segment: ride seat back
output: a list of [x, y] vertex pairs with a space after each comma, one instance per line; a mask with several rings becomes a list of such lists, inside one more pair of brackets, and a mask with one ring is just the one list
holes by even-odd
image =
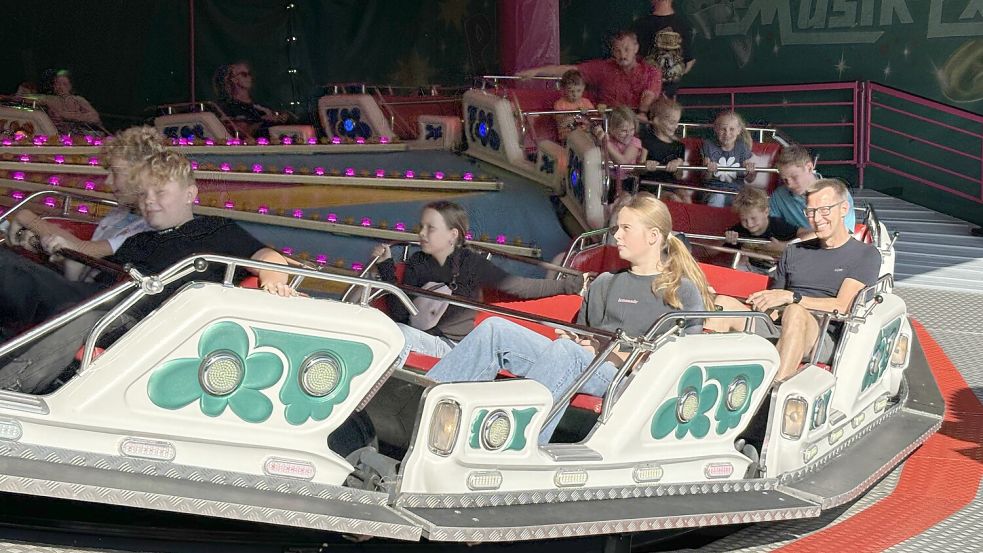
[[377, 97], [383, 110], [392, 117], [392, 127], [395, 134], [402, 139], [407, 140], [418, 138], [419, 134], [419, 117], [428, 115], [447, 116], [460, 120], [461, 116], [461, 110], [460, 97], [436, 96], [415, 96], [381, 95]]
[[[763, 143], [753, 143], [752, 148], [752, 161], [755, 163], [756, 167], [773, 168], [781, 151], [781, 144], [774, 142], [767, 142]], [[777, 173], [759, 172], [753, 181], [749, 184], [764, 190], [770, 195], [778, 185], [780, 180]]]
[[871, 230], [867, 224], [857, 222], [855, 226], [853, 237], [865, 243], [869, 244], [873, 243], [873, 239]]
[[567, 260], [566, 265], [571, 268], [584, 272], [591, 272], [599, 274], [605, 272], [613, 272], [619, 270], [628, 268], [629, 264], [618, 255], [616, 246], [604, 244], [585, 249], [575, 253]]
[[25, 109], [20, 107], [6, 106], [0, 106], [0, 134], [11, 135], [21, 132], [28, 136], [42, 135], [51, 136], [58, 136], [58, 131], [48, 115], [42, 109]]
[[668, 208], [672, 218], [673, 230], [685, 233], [691, 233], [721, 236], [726, 230], [739, 222], [738, 216], [729, 208], [715, 207], [703, 204], [694, 204], [684, 203], [668, 200], [663, 201]]
[[[703, 166], [703, 159], [701, 155], [701, 150], [703, 139], [698, 137], [685, 137], [680, 140], [684, 146], [684, 164], [690, 166]], [[692, 186], [703, 186], [703, 181], [704, 171], [682, 171], [679, 180], [680, 184], [686, 184]]]
[[717, 294], [741, 298], [745, 298], [754, 292], [766, 289], [770, 278], [765, 275], [743, 271], [717, 265], [713, 265], [700, 262], [699, 265], [707, 279], [709, 285], [714, 289]]
[[176, 139], [184, 138], [189, 139], [203, 139], [210, 138], [214, 140], [225, 140], [231, 136], [228, 130], [219, 120], [213, 112], [193, 112], [159, 116], [154, 119], [154, 127], [169, 138]]

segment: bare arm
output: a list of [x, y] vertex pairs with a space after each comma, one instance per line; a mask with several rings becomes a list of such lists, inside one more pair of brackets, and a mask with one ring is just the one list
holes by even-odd
[[[848, 312], [855, 297], [866, 286], [861, 282], [851, 278], [845, 278], [835, 298], [826, 298], [803, 297], [799, 304], [807, 309], [832, 313], [836, 311], [842, 314]], [[793, 299], [793, 292], [785, 289], [774, 289], [755, 292], [749, 296], [748, 300], [755, 310], [765, 312], [769, 310], [791, 304]]]
[[[295, 295], [295, 291], [291, 290], [288, 285], [288, 275], [281, 272], [263, 269], [258, 271], [249, 269], [258, 275], [260, 288], [270, 293], [283, 296], [290, 295]], [[273, 249], [263, 247], [251, 256], [253, 260], [286, 265], [286, 260], [280, 253]]]
[[514, 75], [521, 78], [529, 78], [539, 76], [560, 77], [567, 71], [578, 68], [574, 65], [549, 65], [540, 67], [526, 69], [518, 72]]

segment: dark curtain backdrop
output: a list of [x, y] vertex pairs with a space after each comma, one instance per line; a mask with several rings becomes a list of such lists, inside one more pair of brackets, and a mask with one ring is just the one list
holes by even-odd
[[[473, 76], [498, 71], [496, 4], [490, 0], [195, 0], [196, 95], [199, 100], [213, 98], [212, 79], [218, 65], [244, 60], [254, 67], [256, 100], [271, 107], [284, 108], [294, 99], [305, 105], [320, 93], [320, 83], [359, 82], [412, 85], [433, 84], [467, 85]], [[0, 94], [13, 93], [20, 81], [39, 81], [45, 68], [67, 68], [73, 72], [77, 92], [89, 99], [113, 127], [126, 125], [151, 115], [148, 106], [190, 100], [188, 0], [36, 0], [22, 3], [4, 3], [0, 29], [4, 47], [0, 49]], [[298, 69], [292, 82], [288, 68]]]

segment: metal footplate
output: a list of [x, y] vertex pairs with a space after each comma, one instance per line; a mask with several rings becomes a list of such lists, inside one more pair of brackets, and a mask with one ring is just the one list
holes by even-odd
[[214, 484], [177, 478], [167, 478], [23, 458], [3, 456], [0, 460], [0, 491], [151, 509], [348, 533], [372, 535], [407, 540], [420, 540], [421, 529], [384, 504], [385, 496], [337, 488], [338, 494], [324, 493], [308, 495], [282, 493], [275, 488], [262, 489]]
[[812, 517], [820, 515], [819, 505], [776, 490], [761, 490], [705, 495], [683, 495], [556, 503], [544, 509], [542, 504], [535, 504], [474, 508], [404, 508], [404, 512], [418, 518], [430, 541], [516, 541], [658, 530], [728, 524], [749, 523]]

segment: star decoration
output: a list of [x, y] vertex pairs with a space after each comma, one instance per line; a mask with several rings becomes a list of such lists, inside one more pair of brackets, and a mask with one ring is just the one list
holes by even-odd
[[779, 45], [776, 43], [775, 43], [772, 50], [774, 55], [777, 55], [779, 51]]
[[436, 71], [431, 65], [428, 59], [422, 56], [415, 49], [408, 56], [397, 62], [397, 66], [391, 75], [391, 80], [400, 85], [415, 86], [430, 84]]
[[589, 32], [587, 27], [585, 24], [581, 37], [582, 37], [582, 41], [586, 43], [588, 40], [589, 36]]
[[760, 34], [761, 33], [756, 33], [754, 37], [754, 41], [756, 45], [760, 45], [762, 38]]
[[891, 67], [889, 62], [886, 67], [883, 69], [883, 73], [885, 78], [889, 77], [892, 71]]
[[838, 74], [838, 78], [842, 78], [843, 73], [850, 68], [847, 64], [843, 53], [841, 51], [841, 56], [838, 62], [834, 67]]
[[906, 45], [902, 53], [906, 60], [909, 56], [911, 52], [911, 51], [908, 45]]

